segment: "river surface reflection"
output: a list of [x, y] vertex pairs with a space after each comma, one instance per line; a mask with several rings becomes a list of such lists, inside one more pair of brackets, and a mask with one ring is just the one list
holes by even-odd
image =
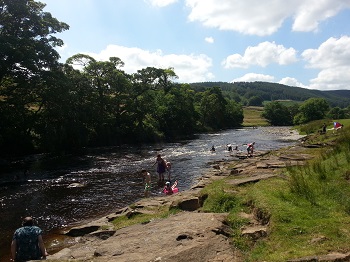
[[[20, 218], [26, 216], [33, 216], [46, 234], [65, 227], [110, 213], [117, 209], [130, 204], [141, 198], [143, 194], [142, 178], [139, 173], [142, 168], [150, 171], [153, 180], [152, 195], [160, 194], [156, 185], [157, 177], [154, 163], [157, 152], [161, 154], [168, 161], [172, 162], [172, 178], [179, 180], [179, 191], [188, 189], [209, 167], [208, 163], [218, 160], [228, 160], [234, 158], [226, 149], [226, 144], [238, 145], [239, 150], [246, 151], [244, 144], [256, 141], [256, 150], [263, 151], [271, 150], [287, 146], [296, 141], [284, 137], [290, 133], [286, 128], [266, 127], [253, 128], [221, 131], [216, 133], [198, 135], [196, 139], [164, 144], [135, 146], [126, 146], [94, 149], [89, 154], [82, 156], [73, 156], [44, 160], [39, 158], [24, 168], [28, 170], [25, 175], [22, 168], [2, 171], [0, 178], [0, 208], [1, 212], [0, 221], [0, 261], [3, 261], [2, 256], [8, 257], [10, 243], [13, 232], [20, 224]], [[214, 154], [209, 151], [213, 144], [217, 150]], [[83, 187], [71, 187], [77, 182]], [[281, 130], [285, 132], [281, 137]]]

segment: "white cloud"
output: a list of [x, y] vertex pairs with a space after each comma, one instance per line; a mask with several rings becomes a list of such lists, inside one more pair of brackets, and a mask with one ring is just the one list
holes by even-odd
[[178, 1], [179, 0], [145, 0], [148, 2], [152, 5], [158, 7], [164, 7], [172, 4]]
[[298, 81], [297, 79], [289, 77], [284, 77], [286, 78], [281, 79], [278, 83], [290, 86], [302, 87], [303, 88], [307, 88], [309, 87], [305, 85]]
[[330, 38], [320, 45], [318, 49], [308, 49], [303, 52], [302, 55], [305, 60], [309, 62], [308, 67], [315, 68], [326, 68], [338, 66], [348, 65], [350, 60], [350, 36], [343, 36], [338, 39], [332, 37]]
[[212, 59], [203, 54], [197, 55], [189, 54], [191, 55], [183, 55], [171, 54], [167, 55], [163, 54], [161, 50], [159, 50], [152, 52], [138, 48], [132, 48], [115, 45], [109, 45], [98, 54], [88, 54], [98, 60], [104, 61], [114, 56], [119, 58], [126, 64], [123, 68], [124, 71], [130, 74], [135, 73], [139, 70], [143, 69], [147, 67], [166, 68], [172, 67], [179, 78], [178, 81], [187, 83], [192, 82], [208, 81], [214, 78], [214, 76], [209, 70], [212, 65]]
[[320, 72], [316, 78], [310, 80], [310, 88], [312, 89], [323, 90], [339, 90], [344, 89], [349, 90], [350, 88], [350, 66], [342, 66], [338, 67], [325, 69]]
[[320, 45], [318, 49], [308, 49], [303, 52], [302, 56], [308, 64], [307, 63], [306, 67], [319, 69], [321, 70], [316, 78], [310, 80], [310, 88], [322, 90], [337, 89], [350, 89], [350, 63], [349, 65], [350, 57], [350, 36], [343, 36], [338, 39], [332, 37]]
[[315, 0], [300, 0], [286, 1], [266, 0], [263, 2], [260, 0], [223, 0], [219, 1], [215, 0], [186, 0], [186, 4], [190, 9], [189, 20], [193, 22], [198, 21], [207, 27], [218, 28], [221, 30], [230, 30], [239, 32], [244, 34], [257, 35], [263, 36], [272, 34], [280, 28], [285, 20], [290, 18], [294, 20], [293, 26], [293, 30], [298, 31], [314, 31], [318, 29], [319, 23], [335, 15], [341, 10], [346, 8], [350, 8], [350, 0], [325, 0], [321, 1]]
[[313, 31], [317, 30], [320, 22], [334, 16], [343, 9], [350, 8], [350, 2], [347, 0], [325, 0], [321, 1], [315, 0], [308, 0], [306, 1], [302, 1], [295, 11], [295, 16], [293, 26], [293, 31]]
[[226, 68], [247, 68], [252, 65], [256, 65], [264, 67], [272, 63], [276, 63], [280, 65], [284, 65], [293, 63], [297, 61], [296, 55], [297, 51], [293, 48], [286, 48], [282, 45], [277, 45], [273, 42], [266, 42], [261, 43], [256, 46], [249, 46], [245, 51], [244, 55], [236, 54], [231, 55], [226, 58], [221, 64]]
[[249, 73], [239, 78], [233, 79], [232, 82], [253, 82], [257, 81], [272, 82], [274, 81], [274, 77], [270, 75], [259, 74], [253, 73]]
[[209, 43], [214, 43], [214, 38], [212, 37], [207, 37], [206, 36], [205, 41]]

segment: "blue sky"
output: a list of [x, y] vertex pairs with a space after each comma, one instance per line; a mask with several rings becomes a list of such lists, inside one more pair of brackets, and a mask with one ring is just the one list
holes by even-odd
[[265, 81], [320, 90], [329, 90], [350, 89], [350, 0], [175, 0], [39, 0], [47, 4], [44, 10], [49, 12], [57, 19], [68, 24], [70, 29], [58, 35], [66, 44], [58, 49], [63, 63], [70, 56], [80, 53], [88, 54], [98, 60], [107, 60], [113, 56], [118, 57], [125, 63], [123, 70], [130, 74], [147, 67], [167, 68], [172, 67], [179, 78], [175, 81], [187, 83], [208, 81], [241, 82]]

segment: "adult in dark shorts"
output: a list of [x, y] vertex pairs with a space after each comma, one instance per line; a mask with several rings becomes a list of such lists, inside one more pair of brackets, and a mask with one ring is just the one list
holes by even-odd
[[156, 160], [156, 161], [153, 166], [156, 164], [157, 164], [157, 172], [159, 176], [159, 180], [158, 182], [159, 186], [164, 186], [165, 184], [164, 179], [164, 175], [166, 171], [166, 161], [162, 158], [160, 154], [158, 154]]

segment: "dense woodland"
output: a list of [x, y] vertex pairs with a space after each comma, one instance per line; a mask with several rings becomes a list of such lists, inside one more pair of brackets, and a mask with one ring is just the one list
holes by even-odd
[[[0, 0], [0, 155], [4, 157], [41, 152], [61, 153], [78, 152], [87, 147], [117, 145], [128, 143], [138, 143], [173, 140], [191, 136], [195, 133], [239, 127], [243, 124], [243, 105], [261, 105], [265, 102], [280, 99], [303, 101], [313, 97], [322, 99], [321, 104], [326, 103], [326, 107], [322, 107], [322, 118], [329, 110], [328, 104], [341, 110], [349, 105], [350, 92], [324, 92], [285, 86], [269, 83], [201, 83], [185, 84], [176, 82], [176, 72], [171, 68], [146, 67], [130, 75], [123, 71], [123, 65], [128, 61], [122, 61], [117, 57], [112, 57], [107, 61], [97, 61], [88, 55], [78, 54], [71, 57], [64, 63], [59, 62], [60, 57], [55, 48], [63, 45], [63, 41], [54, 35], [69, 29], [69, 25], [56, 19], [49, 13], [43, 11], [45, 4], [31, 0]], [[288, 108], [288, 121], [283, 120], [283, 124], [290, 124], [296, 115], [300, 114], [298, 104]], [[305, 114], [298, 117], [298, 121], [302, 122], [308, 119]], [[271, 110], [265, 114], [268, 119], [274, 118]], [[278, 121], [270, 121], [271, 124], [282, 124]], [[320, 99], [315, 103], [320, 106]]]
[[322, 91], [290, 86], [275, 83], [265, 82], [237, 82], [233, 83], [221, 82], [205, 82], [201, 83], [194, 83], [190, 86], [197, 91], [202, 91], [209, 87], [215, 86], [219, 87], [225, 95], [245, 105], [259, 106], [263, 105], [263, 101], [289, 100], [301, 102], [311, 98], [322, 98], [326, 100], [331, 107], [336, 107], [345, 108], [349, 106], [350, 98], [350, 90], [342, 90]]

